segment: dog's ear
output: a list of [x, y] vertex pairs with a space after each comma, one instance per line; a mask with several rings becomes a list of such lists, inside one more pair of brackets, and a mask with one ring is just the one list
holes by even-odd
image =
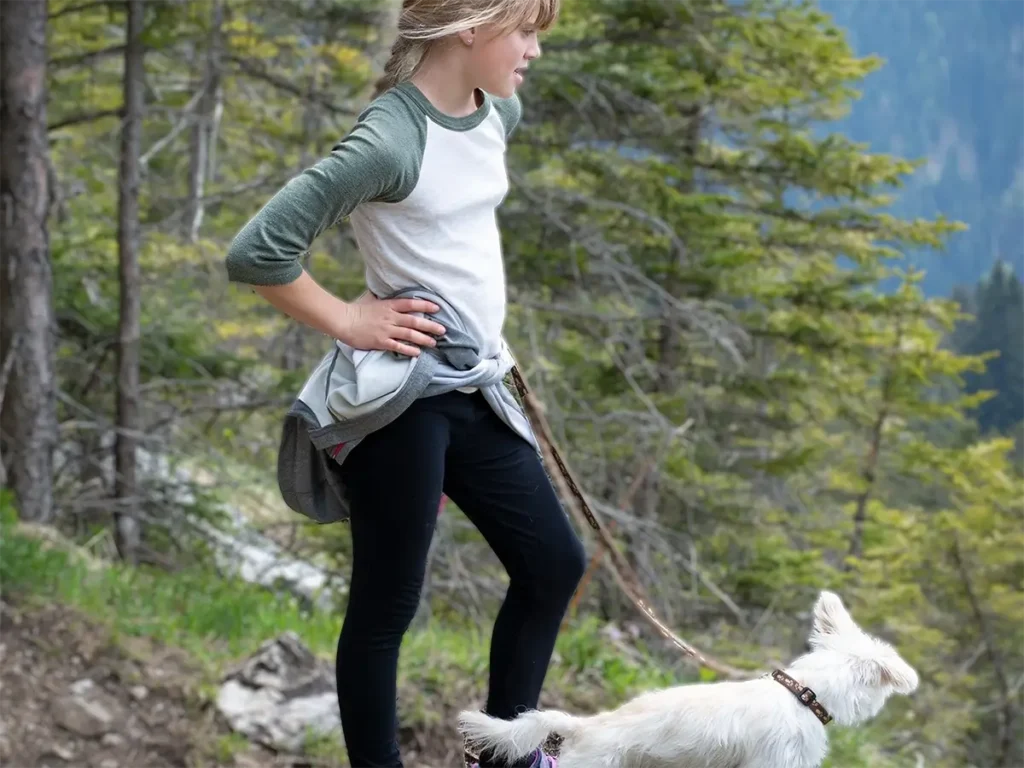
[[828, 591], [822, 591], [814, 607], [813, 627], [814, 635], [823, 638], [842, 634], [858, 629], [856, 624], [837, 595]]
[[897, 655], [893, 654], [891, 658], [880, 659], [875, 663], [878, 685], [890, 687], [897, 693], [907, 695], [914, 692], [919, 684], [919, 676], [913, 668]]

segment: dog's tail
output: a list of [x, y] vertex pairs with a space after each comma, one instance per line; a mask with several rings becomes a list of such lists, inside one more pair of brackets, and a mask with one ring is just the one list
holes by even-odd
[[575, 717], [563, 712], [553, 710], [549, 711], [531, 711], [521, 714], [512, 720], [499, 719], [478, 711], [463, 711], [459, 716], [459, 729], [468, 742], [483, 750], [491, 750], [495, 759], [511, 761], [528, 753], [541, 745], [552, 732], [567, 737], [581, 724], [584, 718]]

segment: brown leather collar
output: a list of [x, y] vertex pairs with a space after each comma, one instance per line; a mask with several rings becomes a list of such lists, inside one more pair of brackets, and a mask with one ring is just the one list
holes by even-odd
[[808, 707], [823, 725], [827, 725], [833, 718], [816, 698], [816, 694], [811, 689], [804, 686], [781, 670], [776, 669], [771, 674], [772, 678], [792, 692], [802, 704]]

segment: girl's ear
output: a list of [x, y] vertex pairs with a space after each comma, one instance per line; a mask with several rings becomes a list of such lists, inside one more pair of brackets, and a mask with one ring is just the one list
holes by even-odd
[[464, 45], [468, 46], [472, 46], [476, 31], [475, 27], [467, 30], [464, 30], [458, 33], [460, 38]]

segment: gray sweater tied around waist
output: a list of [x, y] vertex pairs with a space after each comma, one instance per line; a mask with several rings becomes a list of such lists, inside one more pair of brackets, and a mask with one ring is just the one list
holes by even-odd
[[357, 350], [337, 340], [311, 374], [284, 419], [277, 466], [278, 484], [285, 502], [292, 509], [322, 524], [347, 520], [349, 511], [339, 467], [365, 436], [398, 418], [416, 399], [469, 387], [477, 388], [499, 417], [539, 452], [539, 447], [530, 422], [504, 382], [515, 361], [503, 340], [498, 355], [482, 359], [478, 342], [469, 336], [455, 309], [439, 296], [422, 288], [409, 288], [381, 298], [419, 298], [435, 303], [441, 310], [429, 316], [447, 329], [434, 348], [423, 348], [417, 358], [381, 350]]

